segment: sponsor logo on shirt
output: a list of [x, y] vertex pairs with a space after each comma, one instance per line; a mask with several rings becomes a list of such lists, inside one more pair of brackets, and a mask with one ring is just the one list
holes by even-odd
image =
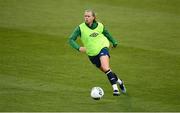
[[99, 34], [96, 32], [93, 33], [88, 36], [93, 37], [97, 37]]

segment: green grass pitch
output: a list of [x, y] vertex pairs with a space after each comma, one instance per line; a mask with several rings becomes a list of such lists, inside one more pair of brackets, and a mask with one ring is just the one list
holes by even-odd
[[[108, 112], [139, 111], [143, 112], [156, 111], [180, 111], [180, 46], [180, 0], [90, 0], [4, 0], [0, 0], [0, 111], [14, 112], [29, 111], [70, 111], [81, 112], [86, 111], [95, 112]], [[75, 27], [83, 21], [83, 16], [84, 10], [89, 8], [94, 9], [97, 13], [97, 20], [105, 24], [110, 33], [119, 41], [119, 46], [115, 49], [111, 49], [111, 69], [115, 72], [124, 80], [127, 88], [127, 95], [122, 95], [118, 97], [113, 97], [111, 87], [105, 75], [98, 70], [91, 64], [86, 55], [78, 52], [70, 47], [67, 42], [69, 36]], [[90, 89], [95, 86], [103, 87], [105, 94], [101, 101], [94, 101], [90, 96]]]

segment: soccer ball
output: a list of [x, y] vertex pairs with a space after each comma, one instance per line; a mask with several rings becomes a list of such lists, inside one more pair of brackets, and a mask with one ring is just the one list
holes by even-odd
[[93, 87], [91, 91], [91, 97], [96, 100], [99, 100], [103, 97], [104, 93], [103, 89], [100, 87]]

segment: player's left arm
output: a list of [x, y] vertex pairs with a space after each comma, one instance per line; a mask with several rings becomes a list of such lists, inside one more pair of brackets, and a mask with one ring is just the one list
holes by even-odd
[[112, 36], [104, 26], [103, 32], [102, 32], [107, 39], [113, 44], [113, 47], [116, 47], [118, 44], [117, 40], [114, 38]]

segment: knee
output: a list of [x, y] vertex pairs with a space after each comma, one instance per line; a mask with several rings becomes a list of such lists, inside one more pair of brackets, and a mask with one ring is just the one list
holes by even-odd
[[101, 71], [106, 72], [109, 70], [110, 70], [110, 68], [105, 66], [102, 66], [100, 67]]

